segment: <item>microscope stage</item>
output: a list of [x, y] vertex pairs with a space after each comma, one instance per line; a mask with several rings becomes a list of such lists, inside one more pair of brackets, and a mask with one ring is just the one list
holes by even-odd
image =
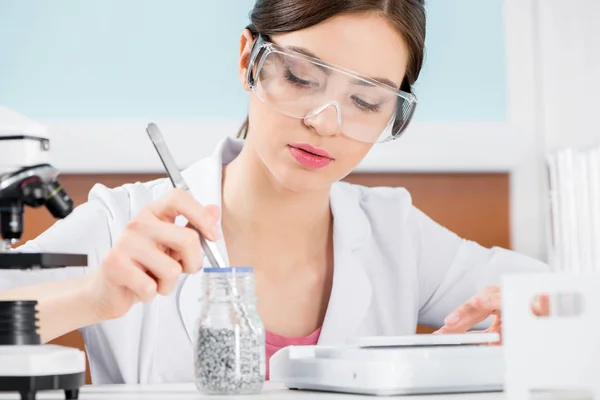
[[62, 253], [32, 253], [9, 252], [5, 253], [0, 253], [0, 269], [29, 269], [60, 268], [68, 266], [86, 266], [88, 261], [87, 259], [87, 255]]

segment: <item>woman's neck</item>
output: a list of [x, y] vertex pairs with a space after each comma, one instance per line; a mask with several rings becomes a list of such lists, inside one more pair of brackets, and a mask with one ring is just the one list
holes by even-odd
[[245, 147], [235, 160], [224, 168], [222, 201], [224, 230], [243, 235], [250, 234], [270, 243], [274, 243], [284, 240], [289, 243], [293, 243], [301, 249], [314, 248], [315, 241], [327, 241], [332, 219], [329, 203], [329, 189], [304, 193], [295, 192], [279, 183], [252, 149]]
[[[290, 336], [306, 335], [321, 326], [329, 301], [333, 278], [333, 246], [332, 217], [329, 204], [329, 190], [301, 193], [293, 192], [279, 183], [252, 149], [247, 144], [241, 154], [225, 168], [222, 199], [223, 232], [231, 265], [252, 266], [254, 270], [259, 313], [267, 330]], [[288, 315], [294, 315], [293, 322], [289, 320]]]

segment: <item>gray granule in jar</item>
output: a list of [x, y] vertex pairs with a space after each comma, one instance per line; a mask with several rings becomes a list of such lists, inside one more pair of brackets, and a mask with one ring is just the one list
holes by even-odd
[[261, 389], [265, 379], [263, 360], [264, 345], [261, 341], [261, 337], [249, 330], [245, 330], [239, 333], [239, 337], [236, 341], [236, 333], [230, 329], [217, 329], [201, 328], [197, 337], [196, 358], [196, 384], [205, 391], [215, 393], [238, 393], [253, 392]]

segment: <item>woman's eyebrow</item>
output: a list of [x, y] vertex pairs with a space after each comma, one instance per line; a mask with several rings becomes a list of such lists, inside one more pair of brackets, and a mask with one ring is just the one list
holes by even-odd
[[[324, 61], [309, 50], [302, 47], [292, 46], [286, 46], [286, 49], [302, 54], [311, 58], [313, 58], [320, 61]], [[331, 71], [326, 68], [322, 66], [318, 65], [317, 66], [326, 73], [329, 74], [330, 72]]]
[[[309, 50], [305, 48], [296, 46], [286, 46], [286, 49], [296, 52], [315, 59], [320, 61], [324, 61]], [[398, 89], [398, 85], [391, 80], [386, 78], [375, 77], [370, 78], [380, 83], [387, 86]], [[364, 86], [374, 86], [366, 81], [359, 80], [361, 79], [356, 79], [351, 83]], [[328, 73], [330, 72], [325, 68], [319, 65], [319, 68]]]
[[[385, 78], [370, 78], [386, 86], [388, 86], [395, 89], [399, 89], [398, 85], [389, 79]], [[371, 87], [376, 85], [360, 79], [356, 79], [351, 82], [355, 85], [358, 85]]]
[[324, 61], [309, 50], [305, 48], [296, 46], [286, 46], [286, 49], [308, 56], [308, 57], [318, 59], [316, 60]]

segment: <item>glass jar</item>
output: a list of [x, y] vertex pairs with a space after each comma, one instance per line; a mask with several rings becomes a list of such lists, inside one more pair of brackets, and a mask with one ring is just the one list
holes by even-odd
[[257, 311], [255, 294], [253, 269], [249, 267], [235, 267], [231, 268], [203, 268], [203, 289], [204, 295], [201, 300], [201, 311], [197, 326], [195, 342], [195, 382], [199, 391], [208, 394], [253, 394], [261, 391], [265, 380], [265, 361], [266, 355], [264, 326]]

